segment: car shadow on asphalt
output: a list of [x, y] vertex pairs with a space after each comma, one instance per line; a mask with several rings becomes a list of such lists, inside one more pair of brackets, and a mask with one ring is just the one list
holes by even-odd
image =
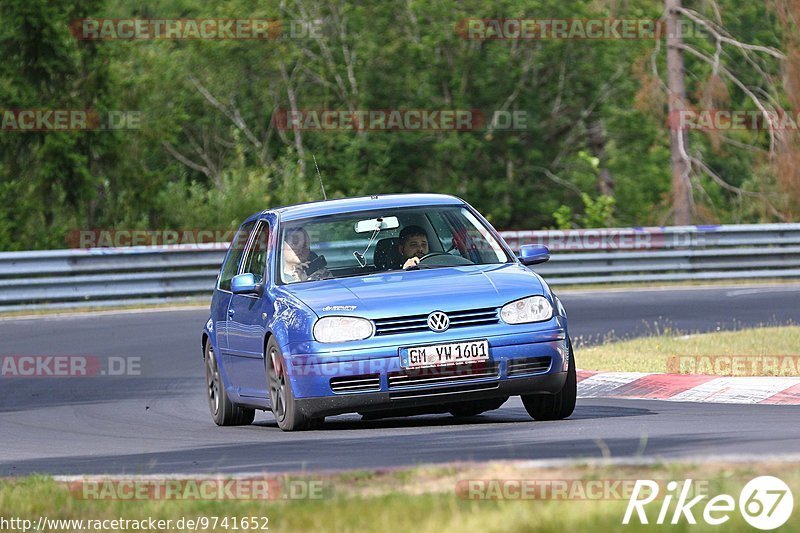
[[[353, 431], [378, 429], [431, 427], [499, 425], [528, 423], [543, 424], [558, 423], [562, 424], [570, 421], [640, 416], [655, 414], [649, 409], [602, 405], [582, 405], [579, 402], [574, 413], [566, 420], [547, 422], [535, 421], [525, 412], [524, 408], [515, 406], [503, 407], [497, 410], [470, 417], [457, 417], [447, 414], [429, 414], [368, 420], [361, 419], [360, 415], [350, 414], [327, 417], [323, 427], [315, 431]], [[267, 413], [267, 420], [257, 420], [253, 425], [274, 429], [279, 429], [271, 414]]]

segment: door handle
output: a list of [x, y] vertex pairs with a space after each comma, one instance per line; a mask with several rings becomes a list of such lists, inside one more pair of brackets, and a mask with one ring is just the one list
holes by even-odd
[[229, 317], [233, 317], [235, 314], [235, 310], [233, 309], [229, 309], [228, 311], [228, 315]]

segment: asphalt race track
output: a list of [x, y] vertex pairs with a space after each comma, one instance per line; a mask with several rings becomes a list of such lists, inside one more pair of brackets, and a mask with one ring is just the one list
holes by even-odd
[[[206, 403], [199, 335], [208, 312], [195, 309], [0, 320], [1, 355], [76, 355], [141, 357], [141, 376], [76, 378], [0, 378], [0, 476], [33, 473], [124, 473], [128, 474], [324, 470], [400, 466], [422, 463], [500, 459], [669, 458], [742, 455], [769, 457], [800, 453], [800, 406], [699, 404], [653, 401], [597, 399], [579, 401], [575, 414], [564, 422], [531, 422], [518, 398], [512, 398], [500, 410], [460, 421], [446, 414], [362, 422], [356, 414], [328, 418], [323, 430], [285, 434], [278, 429], [270, 413], [259, 413], [253, 426], [218, 429], [212, 422]], [[706, 331], [752, 325], [800, 323], [800, 285], [565, 293], [561, 296], [568, 310], [572, 335], [592, 343], [612, 332], [617, 336], [643, 335], [665, 325], [687, 331]]]

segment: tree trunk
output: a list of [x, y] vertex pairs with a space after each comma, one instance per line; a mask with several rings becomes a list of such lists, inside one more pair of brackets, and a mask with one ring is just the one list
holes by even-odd
[[601, 195], [613, 197], [615, 185], [613, 176], [606, 165], [607, 161], [606, 152], [605, 148], [607, 143], [604, 126], [602, 120], [598, 119], [592, 123], [588, 130], [588, 138], [591, 149], [594, 155], [599, 160], [598, 173], [598, 189]]
[[669, 96], [669, 117], [671, 149], [672, 192], [673, 204], [672, 209], [674, 224], [679, 225], [690, 225], [692, 221], [693, 201], [691, 185], [689, 174], [688, 147], [688, 136], [686, 131], [680, 127], [680, 112], [686, 109], [686, 91], [685, 87], [683, 55], [680, 46], [682, 42], [681, 30], [678, 10], [681, 6], [681, 0], [665, 0], [668, 84]]

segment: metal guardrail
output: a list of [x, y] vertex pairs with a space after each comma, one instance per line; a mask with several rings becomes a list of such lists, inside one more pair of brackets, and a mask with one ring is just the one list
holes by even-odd
[[[533, 268], [554, 285], [725, 279], [800, 278], [800, 224], [759, 224], [747, 225], [591, 229], [583, 230], [506, 231], [501, 233], [514, 250], [523, 244], [543, 244], [551, 247], [551, 261]], [[186, 296], [209, 296], [228, 244], [219, 243], [161, 247], [102, 248], [0, 253], [0, 307], [41, 306], [60, 306], [89, 302], [98, 304], [155, 298]]]

